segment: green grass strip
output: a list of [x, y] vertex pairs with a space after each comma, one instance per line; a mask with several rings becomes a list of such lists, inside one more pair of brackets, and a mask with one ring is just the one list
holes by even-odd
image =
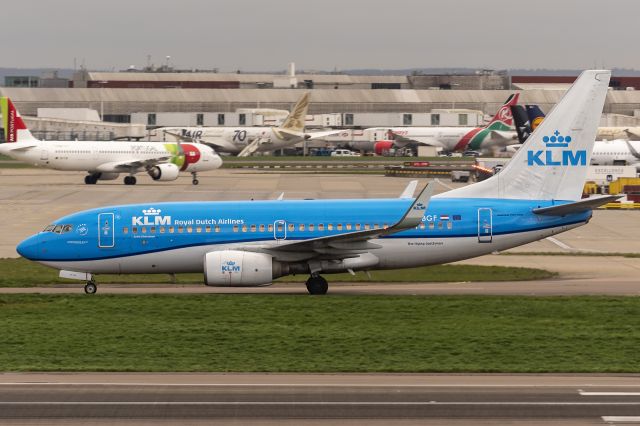
[[[555, 273], [540, 269], [511, 267], [462, 265], [439, 265], [434, 266], [400, 270], [378, 271], [371, 271], [371, 278], [361, 271], [354, 276], [347, 274], [335, 274], [326, 276], [330, 282], [438, 282], [483, 281], [512, 281], [545, 279], [555, 277]], [[77, 283], [79, 281], [72, 281], [58, 278], [58, 271], [24, 259], [0, 259], [0, 287], [30, 287], [43, 285]], [[96, 277], [99, 284], [115, 283], [171, 283], [171, 278], [165, 274], [139, 274], [135, 275], [100, 275]], [[178, 284], [203, 284], [203, 274], [177, 274], [176, 278]], [[282, 277], [278, 282], [303, 282], [307, 279], [306, 275]]]
[[559, 297], [403, 296], [213, 295], [93, 296], [77, 295], [1, 295], [0, 300], [0, 371], [135, 371], [298, 372], [507, 372], [511, 373], [578, 372], [599, 373], [640, 372], [640, 315], [640, 297]]

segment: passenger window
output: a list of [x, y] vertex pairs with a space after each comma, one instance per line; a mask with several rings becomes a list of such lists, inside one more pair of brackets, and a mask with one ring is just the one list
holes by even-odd
[[333, 224], [327, 224], [327, 230], [331, 231], [332, 229], [333, 231]]
[[273, 226], [274, 225], [270, 224], [268, 226], [268, 232], [272, 232], [273, 230]]
[[447, 223], [447, 229], [451, 230], [452, 228], [452, 223], [453, 222], [449, 221]]
[[187, 233], [192, 233], [193, 231], [193, 227], [191, 226], [187, 226]]
[[259, 227], [259, 232], [264, 232], [265, 230], [265, 226], [264, 224], [260, 224]]
[[444, 222], [440, 221], [438, 223], [438, 229], [443, 229], [443, 223]]
[[214, 228], [214, 231], [217, 233], [221, 232], [220, 231], [220, 226], [216, 225]]
[[365, 230], [369, 230], [370, 228], [370, 224], [365, 224], [364, 227]]
[[178, 226], [178, 233], [183, 233], [184, 231], [184, 227], [182, 226]]
[[318, 224], [318, 231], [324, 231], [324, 224]]
[[435, 227], [435, 223], [433, 222], [429, 222], [429, 226], [428, 224], [429, 229], [433, 230]]
[[288, 224], [288, 231], [294, 231], [295, 225], [293, 224]]
[[197, 226], [196, 229], [196, 233], [200, 233], [202, 232], [202, 228], [201, 226]]
[[169, 233], [174, 233], [175, 230], [173, 226], [170, 226], [169, 229]]
[[247, 225], [242, 225], [242, 232], [247, 232]]
[[205, 227], [205, 231], [206, 233], [210, 233], [211, 231], [211, 227], [210, 225], [206, 225]]
[[282, 232], [283, 230], [283, 226], [281, 223], [277, 225], [277, 230], [278, 232]]
[[383, 224], [383, 229], [387, 229], [388, 228], [388, 224], [386, 223]]
[[379, 229], [379, 227], [380, 229], [379, 224], [374, 224], [373, 227], [375, 229]]
[[133, 234], [137, 234], [138, 230], [137, 227], [132, 227], [132, 232]]
[[147, 229], [146, 227], [142, 227], [141, 229], [141, 233], [145, 234], [147, 233]]
[[255, 224], [252, 224], [250, 227], [250, 231], [252, 232], [256, 232], [257, 228]]
[[314, 231], [315, 229], [314, 224], [309, 224], [309, 231]]
[[305, 225], [303, 224], [299, 224], [299, 228], [298, 226], [299, 231], [304, 231], [305, 229]]
[[421, 230], [427, 229], [426, 228], [426, 226], [424, 222], [420, 224], [419, 227]]
[[162, 234], [164, 234], [166, 229], [164, 226], [160, 226], [162, 227], [159, 227], [159, 232]]
[[124, 235], [125, 234], [128, 234], [128, 227], [123, 227], [122, 231]]
[[233, 232], [238, 232], [239, 228], [238, 225], [233, 225]]
[[351, 230], [352, 228], [352, 224], [349, 223], [345, 225], [346, 230]]
[[342, 231], [343, 227], [343, 225], [341, 224], [337, 224], [337, 229], [338, 231]]
[[359, 231], [361, 228], [361, 224], [357, 223], [356, 225], [355, 223], [355, 229]]
[[156, 230], [157, 229], [153, 226], [154, 227], [150, 227], [150, 233], [155, 234]]

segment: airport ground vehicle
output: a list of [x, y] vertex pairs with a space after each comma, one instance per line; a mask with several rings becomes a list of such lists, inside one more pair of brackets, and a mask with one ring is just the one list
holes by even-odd
[[346, 157], [356, 156], [360, 156], [360, 154], [346, 149], [337, 149], [331, 152], [331, 157], [343, 157], [348, 156]]

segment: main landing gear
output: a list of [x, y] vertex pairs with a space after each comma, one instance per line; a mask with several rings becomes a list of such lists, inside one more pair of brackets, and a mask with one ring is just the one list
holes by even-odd
[[124, 184], [127, 185], [135, 185], [137, 181], [135, 176], [125, 176], [124, 180]]
[[327, 293], [328, 289], [328, 283], [326, 279], [319, 275], [314, 273], [309, 278], [306, 282], [306, 286], [309, 294], [314, 295], [323, 295]]
[[96, 184], [98, 180], [98, 176], [94, 175], [96, 174], [90, 174], [92, 175], [87, 175], [84, 180], [85, 184]]
[[192, 176], [192, 183], [193, 185], [197, 185], [199, 184], [199, 180], [197, 178], [197, 172], [191, 172]]
[[97, 291], [97, 284], [96, 286], [95, 281], [92, 280], [87, 282], [84, 287], [84, 290], [86, 294], [95, 294]]

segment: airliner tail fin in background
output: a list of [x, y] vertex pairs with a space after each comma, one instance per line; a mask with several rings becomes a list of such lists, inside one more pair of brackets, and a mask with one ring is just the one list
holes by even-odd
[[294, 132], [303, 133], [305, 126], [305, 120], [307, 113], [309, 105], [310, 92], [305, 92], [302, 96], [297, 102], [279, 129]]
[[536, 129], [503, 170], [496, 175], [484, 181], [443, 194], [444, 197], [497, 198], [540, 200], [579, 200], [581, 196], [609, 83], [611, 72], [607, 70], [585, 70], [560, 101]]
[[2, 97], [0, 100], [0, 109], [3, 117], [4, 139], [7, 143], [36, 141], [36, 140], [29, 131], [22, 118], [10, 99], [7, 97]]
[[486, 126], [487, 129], [496, 130], [507, 130], [513, 127], [513, 119], [511, 111], [511, 106], [517, 105], [519, 97], [519, 93], [514, 93], [516, 94], [511, 94], [505, 102], [496, 113], [490, 122]]

